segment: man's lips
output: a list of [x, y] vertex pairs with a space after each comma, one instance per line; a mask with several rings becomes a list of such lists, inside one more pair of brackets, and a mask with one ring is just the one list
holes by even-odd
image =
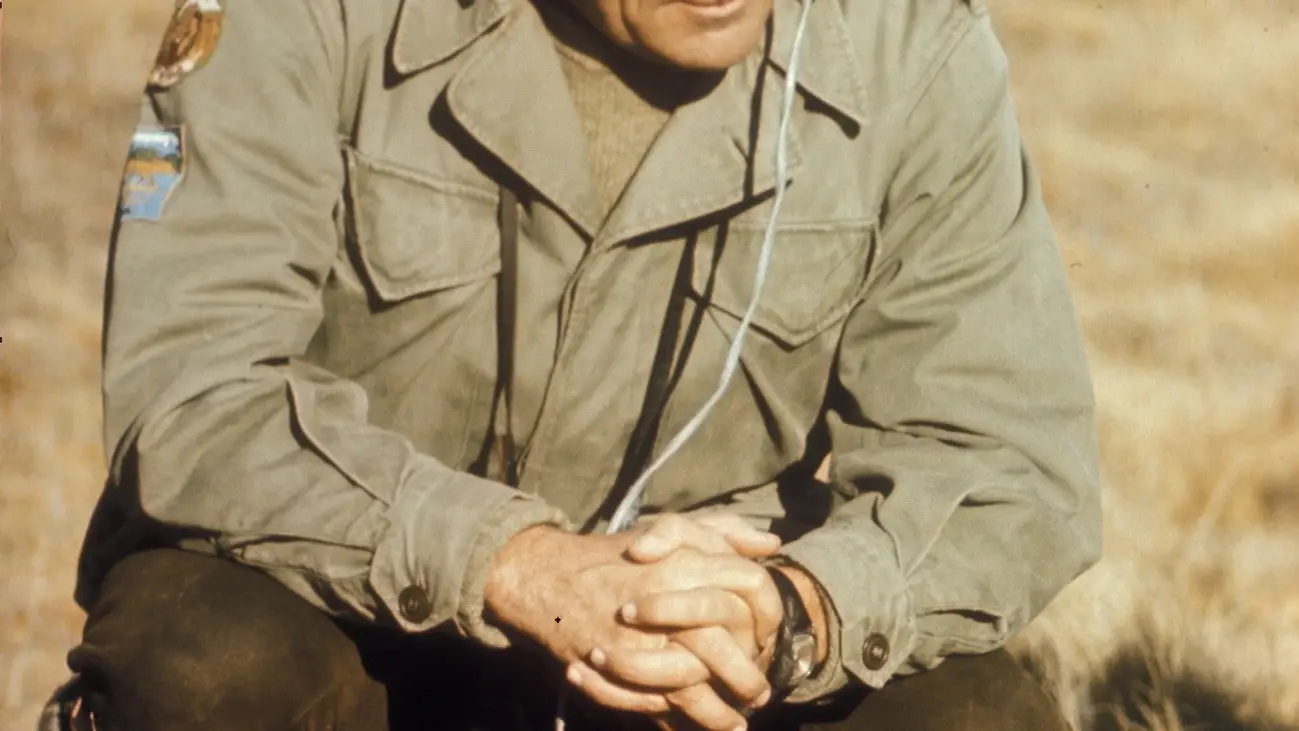
[[747, 0], [676, 0], [681, 4], [700, 14], [716, 17], [729, 15], [741, 9]]

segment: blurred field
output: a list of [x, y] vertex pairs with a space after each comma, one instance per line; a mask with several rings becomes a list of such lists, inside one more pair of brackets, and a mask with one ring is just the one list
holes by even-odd
[[[1043, 174], [1089, 341], [1101, 409], [1107, 489], [1107, 556], [1016, 643], [1016, 648], [1052, 687], [1080, 729], [1299, 729], [1299, 294], [1299, 4], [1296, 0], [1100, 0], [989, 0], [1012, 60], [1023, 127]], [[44, 697], [63, 676], [63, 657], [82, 619], [70, 599], [76, 551], [104, 469], [99, 437], [98, 344], [103, 268], [111, 209], [142, 82], [171, 4], [165, 0], [16, 0], [7, 8], [3, 49], [3, 223], [10, 228], [17, 255], [0, 276], [0, 731], [29, 731]]]

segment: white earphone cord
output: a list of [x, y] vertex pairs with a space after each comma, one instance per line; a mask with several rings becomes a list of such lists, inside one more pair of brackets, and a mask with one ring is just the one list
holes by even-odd
[[[775, 239], [776, 227], [788, 182], [788, 136], [796, 97], [798, 61], [813, 0], [803, 0], [785, 80], [775, 158], [776, 184], [772, 207], [762, 243], [750, 301], [737, 329], [726, 358], [718, 386], [711, 396], [629, 489], [611, 518], [606, 534], [613, 534], [629, 528], [636, 519], [642, 494], [649, 480], [699, 429], [726, 391], [740, 363], [743, 343], [752, 323], [767, 275]], [[555, 722], [555, 731], [565, 731], [565, 716], [568, 688], [567, 682], [561, 686]]]

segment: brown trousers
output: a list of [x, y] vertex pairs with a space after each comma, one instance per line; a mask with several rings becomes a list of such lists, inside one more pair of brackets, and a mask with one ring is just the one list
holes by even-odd
[[[265, 575], [228, 561], [165, 549], [138, 553], [111, 570], [98, 603], [90, 609], [82, 643], [70, 653], [69, 664], [87, 683], [86, 701], [102, 731], [504, 731], [551, 729], [556, 691], [562, 678], [559, 665], [540, 653], [526, 650], [488, 651], [450, 635], [404, 636], [393, 631], [340, 625]], [[1067, 728], [1048, 697], [1007, 653], [999, 652], [977, 657], [952, 658], [932, 672], [892, 682], [879, 692], [847, 691], [833, 707], [816, 711], [787, 706], [764, 709], [751, 719], [754, 731], [823, 729], [837, 731], [1063, 731]], [[568, 729], [654, 729], [644, 719], [599, 708], [578, 693], [571, 693]]]

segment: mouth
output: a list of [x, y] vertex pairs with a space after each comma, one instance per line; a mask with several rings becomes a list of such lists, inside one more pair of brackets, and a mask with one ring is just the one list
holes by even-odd
[[710, 19], [723, 19], [737, 13], [744, 7], [746, 0], [677, 0], [683, 5], [690, 9], [694, 14], [706, 17]]

